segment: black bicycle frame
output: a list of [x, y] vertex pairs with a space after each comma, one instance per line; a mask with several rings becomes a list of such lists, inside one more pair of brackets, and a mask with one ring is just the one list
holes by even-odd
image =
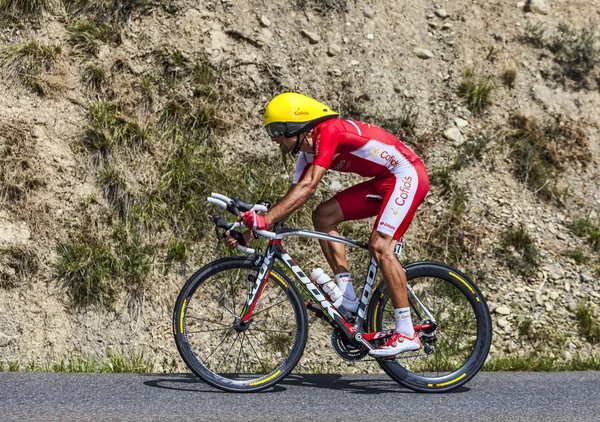
[[[361, 342], [370, 349], [374, 347], [361, 336], [365, 333], [362, 328], [366, 311], [378, 269], [375, 259], [371, 258], [357, 313], [356, 321], [352, 325], [342, 316], [331, 302], [310, 279], [282, 247], [281, 240], [285, 237], [294, 236], [307, 237], [331, 241], [368, 250], [368, 244], [347, 238], [335, 236], [324, 233], [306, 230], [290, 229], [284, 229], [279, 231], [274, 239], [270, 240], [264, 256], [258, 258], [256, 264], [261, 266], [252, 289], [249, 293], [241, 317], [241, 322], [248, 322], [265, 286], [276, 259], [282, 261], [294, 274], [323, 309], [325, 314], [335, 322], [345, 333], [349, 337]], [[399, 255], [402, 245], [401, 240], [395, 246], [395, 253]]]

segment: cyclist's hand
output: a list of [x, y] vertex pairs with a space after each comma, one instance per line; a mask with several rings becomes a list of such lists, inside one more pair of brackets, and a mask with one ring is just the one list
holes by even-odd
[[255, 211], [249, 211], [240, 214], [239, 219], [241, 219], [246, 227], [253, 230], [266, 230], [268, 226], [265, 216], [259, 214]]
[[224, 233], [224, 242], [227, 247], [231, 249], [236, 248], [238, 245], [245, 246], [247, 245], [248, 240], [246, 237], [247, 233], [252, 233], [250, 232], [241, 233], [235, 230], [231, 230]]

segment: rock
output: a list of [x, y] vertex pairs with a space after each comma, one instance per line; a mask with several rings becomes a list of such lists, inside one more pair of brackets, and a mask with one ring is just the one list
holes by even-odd
[[505, 34], [500, 32], [494, 34], [494, 38], [499, 41], [504, 41], [505, 39]]
[[351, 60], [350, 65], [352, 66], [356, 66], [360, 65], [360, 62], [357, 60]]
[[366, 35], [366, 38], [370, 40], [373, 40], [374, 39], [374, 35], [370, 33]]
[[498, 326], [502, 327], [503, 328], [508, 327], [506, 326], [510, 325], [509, 321], [505, 318], [499, 318], [497, 321]]
[[308, 39], [310, 44], [316, 44], [320, 41], [321, 37], [317, 34], [313, 32], [302, 30], [301, 32], [303, 36], [304, 36]]
[[402, 91], [402, 87], [400, 85], [396, 84], [395, 85], [394, 83], [393, 88], [396, 93], [401, 93]]
[[372, 9], [368, 7], [366, 7], [363, 9], [363, 13], [365, 17], [369, 18], [373, 18], [375, 14], [375, 11]]
[[269, 27], [271, 24], [271, 22], [269, 18], [263, 15], [260, 19], [260, 24], [264, 27]]
[[456, 118], [454, 121], [456, 126], [460, 129], [464, 128], [464, 127], [468, 126], [468, 121], [465, 120], [461, 118]]
[[576, 302], [572, 300], [568, 303], [567, 308], [570, 312], [575, 312], [577, 310], [578, 306]]
[[455, 127], [451, 127], [444, 132], [444, 137], [449, 140], [454, 141], [455, 145], [459, 145], [464, 144], [465, 140], [461, 133], [459, 129]]
[[5, 347], [9, 345], [10, 343], [14, 338], [15, 337], [8, 336], [2, 332], [0, 332], [0, 347]]
[[554, 291], [550, 292], [549, 295], [550, 299], [554, 300], [558, 299], [559, 295], [560, 296], [558, 292]]
[[495, 312], [502, 315], [506, 315], [510, 314], [510, 310], [508, 307], [504, 306], [500, 306], [495, 309]]
[[424, 59], [430, 59], [434, 57], [433, 53], [430, 51], [426, 49], [420, 48], [415, 48], [413, 51], [414, 54], [418, 57]]
[[529, 12], [546, 15], [548, 14], [550, 9], [548, 5], [542, 0], [528, 0], [526, 7], [526, 10]]
[[570, 292], [571, 288], [571, 284], [568, 282], [566, 282], [564, 286], [564, 288], [566, 292]]
[[429, 27], [433, 29], [437, 28], [438, 26], [439, 25], [435, 22], [432, 21], [428, 22]]
[[343, 188], [340, 182], [336, 180], [335, 180], [331, 182], [329, 187], [332, 193], [336, 193], [340, 192]]
[[517, 2], [517, 8], [521, 8], [521, 9], [525, 7], [526, 3], [524, 2]]
[[329, 45], [329, 47], [327, 53], [330, 56], [335, 56], [341, 54], [342, 50], [340, 46], [336, 44], [333, 43]]
[[444, 23], [442, 26], [442, 30], [448, 30], [452, 28], [452, 24], [448, 23]]
[[440, 18], [444, 19], [445, 18], [448, 16], [447, 12], [445, 9], [439, 8], [440, 9], [436, 9], [434, 13]]
[[582, 282], [589, 282], [593, 281], [592, 277], [589, 276], [589, 275], [582, 273], [581, 272], [580, 277]]
[[556, 236], [558, 239], [563, 240], [567, 240], [567, 236], [566, 235], [562, 233], [558, 233]]

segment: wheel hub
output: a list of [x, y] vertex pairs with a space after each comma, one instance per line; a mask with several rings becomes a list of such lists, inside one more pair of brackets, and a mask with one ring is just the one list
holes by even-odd
[[246, 331], [250, 326], [252, 321], [252, 318], [245, 322], [244, 323], [240, 317], [235, 317], [234, 323], [233, 324], [233, 328], [239, 333]]

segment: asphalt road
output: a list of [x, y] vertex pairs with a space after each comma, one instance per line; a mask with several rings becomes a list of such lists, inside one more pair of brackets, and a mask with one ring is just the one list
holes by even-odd
[[255, 394], [230, 394], [214, 389], [190, 374], [79, 374], [57, 373], [0, 373], [0, 421], [167, 421], [183, 420], [204, 421], [347, 421], [376, 420], [386, 421], [407, 420], [436, 421], [600, 421], [600, 372], [564, 372], [560, 373], [480, 373], [464, 387], [448, 394], [419, 394], [403, 388], [383, 375], [291, 375], [272, 389]]

